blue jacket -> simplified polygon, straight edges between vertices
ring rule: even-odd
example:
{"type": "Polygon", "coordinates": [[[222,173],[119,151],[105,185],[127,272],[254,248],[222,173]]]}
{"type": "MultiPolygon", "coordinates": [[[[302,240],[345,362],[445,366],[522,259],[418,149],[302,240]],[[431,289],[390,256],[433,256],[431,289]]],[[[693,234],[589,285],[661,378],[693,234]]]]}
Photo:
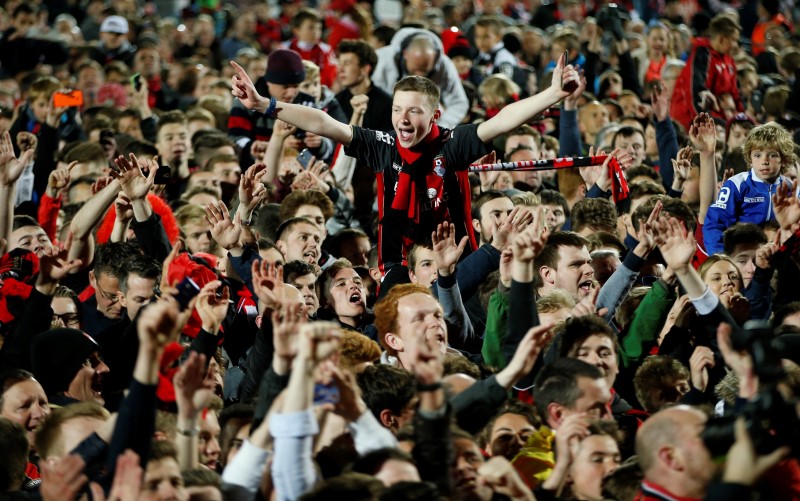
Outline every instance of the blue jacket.
{"type": "Polygon", "coordinates": [[[723,252],[723,234],[726,229],[736,222],[743,222],[759,224],[775,219],[771,197],[781,183],[792,182],[784,176],[780,176],[773,184],[768,184],[757,177],[752,170],[740,173],[728,179],[720,190],[717,200],[709,207],[705,220],[703,230],[706,252],[710,255],[723,252]]]}

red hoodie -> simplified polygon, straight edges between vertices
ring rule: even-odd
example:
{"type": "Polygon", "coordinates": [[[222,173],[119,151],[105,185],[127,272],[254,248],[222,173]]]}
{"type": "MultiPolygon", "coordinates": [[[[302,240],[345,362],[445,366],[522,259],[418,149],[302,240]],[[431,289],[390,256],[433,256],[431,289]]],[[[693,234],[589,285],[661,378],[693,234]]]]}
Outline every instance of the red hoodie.
{"type": "MultiPolygon", "coordinates": [[[[716,97],[729,92],[733,97],[738,111],[744,111],[737,84],[737,72],[735,63],[732,57],[718,52],[711,48],[709,39],[698,38],[695,43],[685,66],[677,79],[672,97],[671,112],[672,118],[682,124],[688,130],[691,122],[700,111],[706,111],[700,109],[700,93],[705,90],[711,91],[716,97]]],[[[724,119],[723,114],[709,111],[713,115],[724,119]]]]}

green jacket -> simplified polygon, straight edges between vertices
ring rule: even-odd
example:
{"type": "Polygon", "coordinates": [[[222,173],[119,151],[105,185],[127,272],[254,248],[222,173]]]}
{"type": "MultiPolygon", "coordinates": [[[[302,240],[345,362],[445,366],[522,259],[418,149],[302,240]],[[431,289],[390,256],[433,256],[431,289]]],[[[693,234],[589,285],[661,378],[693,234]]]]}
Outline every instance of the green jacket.
{"type": "Polygon", "coordinates": [[[635,312],[627,333],[620,343],[620,359],[626,368],[641,361],[646,354],[644,350],[655,342],[677,297],[674,289],[661,280],[658,280],[644,297],[635,312]]]}
{"type": "Polygon", "coordinates": [[[509,297],[507,292],[502,292],[498,290],[493,293],[488,304],[486,325],[482,348],[482,354],[484,362],[489,366],[501,369],[506,366],[506,361],[503,355],[502,346],[502,342],[507,332],[507,328],[509,305],[509,297]]]}

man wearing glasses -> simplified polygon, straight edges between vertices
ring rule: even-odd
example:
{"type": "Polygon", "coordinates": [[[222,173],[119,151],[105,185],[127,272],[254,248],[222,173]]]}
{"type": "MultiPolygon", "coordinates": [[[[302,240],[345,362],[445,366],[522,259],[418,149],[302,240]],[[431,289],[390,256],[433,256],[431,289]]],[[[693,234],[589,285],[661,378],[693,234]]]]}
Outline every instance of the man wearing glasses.
{"type": "Polygon", "coordinates": [[[94,337],[108,328],[122,317],[123,307],[119,288],[123,265],[133,256],[139,254],[138,247],[128,243],[116,242],[98,246],[94,254],[93,267],[89,274],[90,287],[81,294],[83,317],[83,330],[94,337]]]}

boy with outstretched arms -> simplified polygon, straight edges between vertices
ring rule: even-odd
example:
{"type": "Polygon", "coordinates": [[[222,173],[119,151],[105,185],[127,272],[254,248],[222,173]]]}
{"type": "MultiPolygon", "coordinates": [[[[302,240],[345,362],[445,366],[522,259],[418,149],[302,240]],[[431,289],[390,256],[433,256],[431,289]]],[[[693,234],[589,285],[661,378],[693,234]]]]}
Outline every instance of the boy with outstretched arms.
{"type": "Polygon", "coordinates": [[[346,153],[374,168],[378,183],[379,230],[378,245],[381,270],[384,274],[384,283],[408,281],[405,265],[407,252],[415,243],[427,240],[438,224],[448,221],[455,224],[457,239],[469,238],[471,250],[478,248],[470,221],[470,192],[467,170],[471,162],[490,152],[493,139],[530,121],[537,115],[557,103],[572,92],[578,84],[579,75],[562,57],[554,71],[552,86],[538,94],[507,106],[493,118],[480,124],[461,125],[452,130],[438,128],[436,122],[442,112],[438,109],[439,90],[428,78],[412,76],[401,79],[394,87],[392,113],[393,132],[380,132],[340,123],[319,110],[264,98],[258,94],[251,80],[240,66],[231,62],[236,71],[232,79],[232,92],[246,108],[275,117],[288,123],[343,144],[346,153]]]}

